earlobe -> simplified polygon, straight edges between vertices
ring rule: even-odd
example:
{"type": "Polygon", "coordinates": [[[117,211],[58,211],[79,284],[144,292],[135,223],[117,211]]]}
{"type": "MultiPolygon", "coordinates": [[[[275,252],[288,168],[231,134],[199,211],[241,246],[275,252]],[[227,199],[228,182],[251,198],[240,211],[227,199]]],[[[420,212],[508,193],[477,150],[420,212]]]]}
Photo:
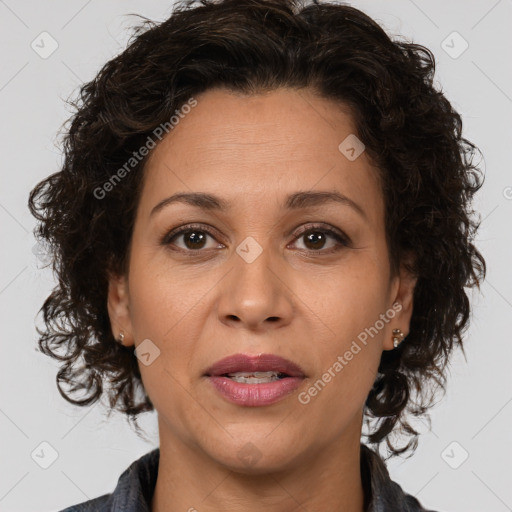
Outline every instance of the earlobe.
{"type": "Polygon", "coordinates": [[[402,342],[406,343],[408,339],[405,339],[409,333],[410,329],[410,323],[413,311],[414,296],[414,292],[417,281],[417,276],[412,273],[403,263],[400,268],[400,272],[396,279],[397,284],[394,291],[394,295],[392,298],[393,308],[396,312],[395,317],[389,322],[390,331],[386,333],[386,337],[384,341],[384,350],[392,350],[398,347],[402,342]]]}
{"type": "Polygon", "coordinates": [[[109,276],[107,305],[113,337],[121,344],[128,346],[133,345],[132,327],[129,306],[129,298],[127,280],[126,276],[109,276]]]}

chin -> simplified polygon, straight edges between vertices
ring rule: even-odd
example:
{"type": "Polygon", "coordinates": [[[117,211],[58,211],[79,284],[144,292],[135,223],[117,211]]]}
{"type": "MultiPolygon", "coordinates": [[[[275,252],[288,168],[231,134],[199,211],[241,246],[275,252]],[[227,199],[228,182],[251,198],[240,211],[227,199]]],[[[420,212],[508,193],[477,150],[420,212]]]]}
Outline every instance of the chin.
{"type": "MultiPolygon", "coordinates": [[[[266,437],[253,433],[234,433],[227,443],[215,443],[214,453],[210,452],[210,456],[228,469],[237,473],[254,475],[281,472],[295,467],[300,454],[298,445],[293,436],[289,435],[283,430],[280,436],[275,435],[266,437]]],[[[271,428],[265,429],[265,432],[271,432],[275,425],[271,428]]]]}

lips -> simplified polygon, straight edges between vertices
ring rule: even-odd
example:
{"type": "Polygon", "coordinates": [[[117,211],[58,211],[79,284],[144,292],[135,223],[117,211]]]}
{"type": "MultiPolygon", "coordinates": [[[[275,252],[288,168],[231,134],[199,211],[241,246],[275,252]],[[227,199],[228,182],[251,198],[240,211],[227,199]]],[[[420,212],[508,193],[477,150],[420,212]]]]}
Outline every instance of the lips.
{"type": "Polygon", "coordinates": [[[237,354],[227,357],[217,362],[209,368],[205,373],[206,376],[222,376],[235,373],[243,372],[247,373],[262,372],[275,372],[283,377],[293,377],[304,378],[305,374],[299,366],[291,361],[276,355],[270,354],[264,354],[253,356],[242,354],[237,354]]]}
{"type": "Polygon", "coordinates": [[[285,398],[297,390],[306,377],[302,369],[294,363],[281,357],[270,354],[263,354],[255,356],[236,354],[218,361],[205,372],[205,376],[221,397],[238,406],[251,407],[257,407],[268,406],[285,398]]]}

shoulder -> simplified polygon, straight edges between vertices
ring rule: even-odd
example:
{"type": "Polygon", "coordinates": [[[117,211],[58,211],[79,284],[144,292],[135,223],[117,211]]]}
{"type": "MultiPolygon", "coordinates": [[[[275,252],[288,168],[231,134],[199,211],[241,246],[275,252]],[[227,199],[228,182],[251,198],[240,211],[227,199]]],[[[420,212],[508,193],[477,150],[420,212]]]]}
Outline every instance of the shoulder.
{"type": "Polygon", "coordinates": [[[417,498],[405,492],[400,485],[391,479],[387,468],[380,455],[361,443],[361,470],[367,496],[368,507],[366,508],[367,512],[437,512],[432,510],[424,508],[417,498]]]}
{"type": "Polygon", "coordinates": [[[126,512],[145,511],[149,511],[152,497],[157,478],[159,457],[159,449],[157,448],[145,454],[130,465],[121,475],[113,492],[70,506],[58,512],[108,512],[122,510],[126,512]]]}
{"type": "Polygon", "coordinates": [[[113,494],[106,494],[101,496],[66,508],[59,512],[101,512],[108,509],[105,508],[109,500],[113,494]]]}
{"type": "Polygon", "coordinates": [[[376,512],[392,511],[409,512],[438,512],[433,510],[424,508],[423,506],[417,498],[405,492],[399,484],[390,480],[391,481],[385,486],[384,491],[378,502],[382,504],[381,508],[377,508],[376,512]]]}

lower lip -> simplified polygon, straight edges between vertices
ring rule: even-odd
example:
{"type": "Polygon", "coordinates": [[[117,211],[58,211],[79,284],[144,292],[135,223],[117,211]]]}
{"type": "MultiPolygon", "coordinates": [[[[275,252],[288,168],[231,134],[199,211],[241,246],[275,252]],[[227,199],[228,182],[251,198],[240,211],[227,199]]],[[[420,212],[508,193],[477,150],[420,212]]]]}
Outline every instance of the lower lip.
{"type": "Polygon", "coordinates": [[[296,377],[289,377],[266,383],[254,384],[240,383],[226,377],[220,376],[209,376],[208,378],[218,392],[229,401],[238,405],[253,407],[269,405],[274,403],[282,399],[294,391],[298,388],[303,379],[296,377]]]}

